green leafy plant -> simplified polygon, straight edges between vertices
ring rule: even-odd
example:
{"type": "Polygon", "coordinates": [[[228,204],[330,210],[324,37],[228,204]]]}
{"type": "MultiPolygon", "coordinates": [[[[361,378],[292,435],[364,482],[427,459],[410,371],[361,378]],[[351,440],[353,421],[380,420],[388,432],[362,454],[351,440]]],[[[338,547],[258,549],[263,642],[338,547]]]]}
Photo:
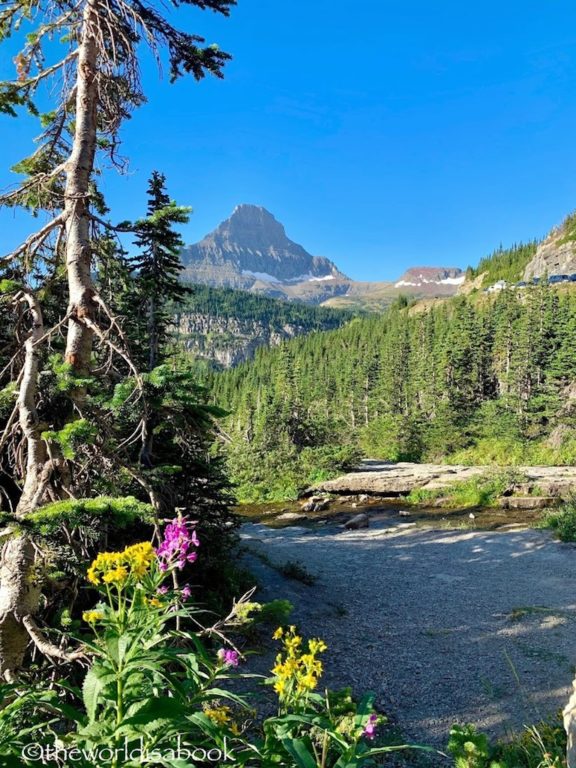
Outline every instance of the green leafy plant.
{"type": "Polygon", "coordinates": [[[270,624],[275,626],[286,623],[294,608],[293,604],[289,601],[284,599],[276,599],[262,605],[261,610],[256,619],[257,623],[261,623],[270,624]]]}
{"type": "Polygon", "coordinates": [[[553,530],[560,540],[567,542],[576,541],[576,496],[571,496],[568,500],[557,509],[546,513],[542,521],[542,526],[553,530]]]}
{"type": "MultiPolygon", "coordinates": [[[[4,699],[0,714],[0,763],[21,768],[37,764],[39,754],[43,764],[56,768],[68,759],[82,768],[134,768],[143,764],[182,768],[202,763],[208,754],[221,756],[221,765],[287,768],[356,768],[398,747],[375,745],[377,727],[386,720],[374,711],[373,696],[367,695],[357,705],[348,691],[317,693],[324,666],[319,657],[329,650],[321,639],[304,640],[293,626],[277,629],[273,637],[282,643],[270,679],[262,681],[273,688],[278,700],[277,714],[256,722],[247,701],[231,689],[230,680],[239,676],[237,668],[244,657],[223,632],[236,630],[264,610],[247,595],[236,603],[226,618],[204,628],[203,613],[192,600],[193,587],[178,584],[184,568],[196,560],[199,542],[194,527],[184,518],[175,518],[167,527],[157,549],[149,541],[133,544],[120,551],[99,553],[87,570],[87,580],[100,596],[95,605],[81,615],[88,634],[67,614],[62,614],[61,627],[76,632],[79,647],[75,654],[90,662],[80,689],[65,680],[54,681],[48,689],[42,682],[23,692],[18,686],[0,686],[4,699]]],[[[278,601],[268,609],[268,618],[284,614],[292,607],[285,601],[278,601]]]]}
{"type": "Polygon", "coordinates": [[[74,459],[78,448],[94,442],[97,432],[96,428],[84,418],[69,422],[60,431],[46,431],[42,433],[42,439],[47,442],[52,441],[58,444],[62,451],[62,455],[67,459],[74,459]]]}
{"type": "Polygon", "coordinates": [[[490,744],[487,735],[480,732],[471,724],[452,726],[447,749],[454,761],[455,768],[566,768],[566,734],[562,720],[562,714],[558,712],[556,716],[525,728],[521,733],[513,734],[510,738],[490,744]]]}
{"type": "Polygon", "coordinates": [[[461,508],[474,507],[490,507],[495,505],[497,499],[506,492],[510,492],[514,487],[525,479],[521,473],[513,470],[506,470],[498,472],[491,472],[443,487],[430,490],[425,488],[412,491],[407,498],[410,503],[424,504],[439,498],[443,498],[443,505],[447,507],[461,508]]]}
{"type": "Polygon", "coordinates": [[[447,749],[454,759],[455,768],[501,768],[501,764],[492,759],[493,751],[490,747],[487,736],[479,731],[471,724],[455,725],[451,728],[447,749]]]}

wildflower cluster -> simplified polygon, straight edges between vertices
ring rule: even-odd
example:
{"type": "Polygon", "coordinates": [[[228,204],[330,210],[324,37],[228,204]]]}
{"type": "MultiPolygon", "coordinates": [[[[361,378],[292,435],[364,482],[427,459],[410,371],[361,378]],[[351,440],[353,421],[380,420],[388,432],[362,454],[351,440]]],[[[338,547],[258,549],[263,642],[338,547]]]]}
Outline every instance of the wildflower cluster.
{"type": "MultiPolygon", "coordinates": [[[[193,524],[180,517],[170,522],[157,549],[145,541],[120,551],[100,553],[89,567],[87,578],[101,593],[100,603],[82,614],[95,638],[85,645],[90,649],[91,665],[84,680],[80,714],[73,720],[83,725],[74,732],[64,734],[65,742],[84,750],[107,749],[117,754],[127,749],[170,750],[175,738],[189,751],[226,751],[228,742],[241,757],[239,765],[294,766],[322,766],[328,768],[374,764],[371,759],[395,747],[379,747],[373,743],[383,718],[374,711],[372,694],[356,705],[348,688],[341,692],[317,691],[324,667],[319,658],[328,648],[319,638],[303,639],[294,626],[277,628],[273,636],[281,645],[269,681],[279,697],[279,713],[261,720],[248,706],[245,699],[219,681],[252,677],[237,669],[244,658],[220,630],[225,626],[236,628],[250,621],[253,614],[264,609],[259,603],[249,601],[252,591],[240,598],[226,618],[214,626],[224,645],[213,652],[203,642],[204,631],[194,616],[194,606],[183,605],[192,595],[191,585],[179,586],[174,572],[195,560],[198,543],[193,524]]],[[[58,698],[49,701],[65,722],[70,719],[70,704],[58,709],[58,698]]],[[[0,738],[0,764],[3,746],[7,741],[0,738]]]]}
{"type": "Polygon", "coordinates": [[[143,542],[127,547],[122,552],[106,552],[98,554],[88,570],[87,575],[88,581],[94,585],[107,584],[113,584],[121,589],[129,579],[137,580],[145,576],[156,557],[154,550],[150,542],[143,542]]]}
{"type": "Polygon", "coordinates": [[[240,735],[240,729],[238,725],[234,720],[232,716],[232,711],[230,707],[225,705],[221,705],[219,706],[206,706],[203,711],[203,713],[212,723],[221,728],[227,728],[234,735],[240,735]]]}
{"type": "Polygon", "coordinates": [[[200,543],[192,523],[180,517],[174,519],[166,528],[164,532],[164,537],[156,552],[159,563],[159,567],[161,571],[167,571],[170,567],[174,565],[181,570],[188,563],[193,563],[197,558],[197,552],[192,551],[192,547],[198,547],[200,543]]]}
{"type": "Polygon", "coordinates": [[[311,639],[305,642],[297,633],[295,626],[291,626],[286,630],[280,627],[273,635],[274,639],[282,641],[283,649],[276,657],[276,663],[272,671],[274,678],[274,688],[282,702],[298,700],[316,688],[318,681],[322,674],[323,670],[322,662],[316,656],[327,650],[327,645],[320,639],[311,639]]]}
{"type": "Polygon", "coordinates": [[[221,726],[229,723],[231,719],[231,708],[227,706],[217,706],[213,707],[206,707],[204,710],[204,714],[214,723],[221,726]]]}

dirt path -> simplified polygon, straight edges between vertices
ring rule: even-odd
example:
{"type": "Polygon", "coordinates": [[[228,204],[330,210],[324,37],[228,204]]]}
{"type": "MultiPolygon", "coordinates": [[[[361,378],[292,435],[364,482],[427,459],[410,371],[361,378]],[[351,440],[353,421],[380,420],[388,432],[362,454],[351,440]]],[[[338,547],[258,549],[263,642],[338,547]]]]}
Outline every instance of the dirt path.
{"type": "Polygon", "coordinates": [[[419,529],[382,519],[363,531],[345,531],[332,524],[317,529],[289,528],[273,530],[259,524],[244,525],[241,537],[250,551],[249,564],[263,585],[258,598],[262,600],[285,597],[295,604],[293,619],[307,635],[319,635],[329,644],[326,681],[331,687],[352,685],[356,691],[375,690],[380,709],[394,718],[406,736],[421,743],[444,745],[452,722],[472,722],[494,735],[503,735],[555,712],[566,702],[576,659],[576,548],[556,542],[543,531],[517,529],[494,531],[419,529]],[[277,564],[298,560],[319,579],[312,587],[285,578],[264,560],[277,564]]]}

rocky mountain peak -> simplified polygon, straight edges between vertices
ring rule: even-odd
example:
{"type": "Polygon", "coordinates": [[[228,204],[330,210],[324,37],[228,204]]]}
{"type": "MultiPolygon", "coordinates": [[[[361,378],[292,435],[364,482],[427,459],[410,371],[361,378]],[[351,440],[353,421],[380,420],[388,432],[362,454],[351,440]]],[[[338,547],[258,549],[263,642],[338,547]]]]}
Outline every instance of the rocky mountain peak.
{"type": "Polygon", "coordinates": [[[306,252],[303,248],[290,240],[286,235],[284,226],[268,211],[263,207],[250,204],[243,204],[236,206],[230,217],[224,221],[209,235],[202,242],[210,238],[224,245],[237,246],[248,249],[266,251],[273,249],[298,250],[305,254],[306,252]]]}
{"type": "Polygon", "coordinates": [[[287,236],[283,225],[265,208],[250,204],[241,204],[236,207],[230,216],[199,242],[184,249],[181,255],[186,277],[192,281],[213,285],[222,285],[245,289],[259,288],[262,283],[273,286],[277,283],[317,280],[346,279],[333,263],[326,258],[313,256],[287,236]]]}

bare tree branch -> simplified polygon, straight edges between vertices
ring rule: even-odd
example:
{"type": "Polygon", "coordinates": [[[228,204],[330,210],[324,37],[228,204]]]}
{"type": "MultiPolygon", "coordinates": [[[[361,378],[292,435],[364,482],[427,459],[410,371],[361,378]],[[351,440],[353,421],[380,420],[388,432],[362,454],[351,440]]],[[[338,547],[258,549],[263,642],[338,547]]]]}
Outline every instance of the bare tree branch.
{"type": "Polygon", "coordinates": [[[76,661],[89,658],[85,651],[66,652],[47,639],[31,615],[27,615],[22,618],[22,623],[26,629],[30,637],[40,652],[46,656],[56,658],[68,662],[76,661]]]}

